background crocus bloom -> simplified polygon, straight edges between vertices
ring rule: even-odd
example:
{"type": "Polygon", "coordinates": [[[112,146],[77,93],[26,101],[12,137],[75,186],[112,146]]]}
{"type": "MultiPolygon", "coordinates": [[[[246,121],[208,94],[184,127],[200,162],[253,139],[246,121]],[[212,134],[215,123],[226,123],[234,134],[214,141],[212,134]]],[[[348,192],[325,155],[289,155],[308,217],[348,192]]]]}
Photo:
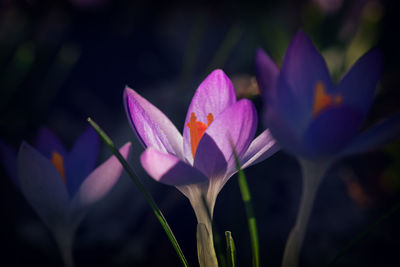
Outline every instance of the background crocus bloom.
{"type": "Polygon", "coordinates": [[[206,197],[209,208],[212,215],[217,195],[227,181],[236,171],[235,161],[232,146],[234,146],[238,154],[242,167],[247,167],[268,157],[278,150],[274,141],[267,130],[262,133],[253,141],[257,125],[257,115],[253,104],[247,99],[237,101],[232,83],[222,70],[214,70],[199,86],[193,98],[187,113],[182,137],[174,125],[162,112],[133,90],[126,87],[124,101],[128,118],[134,131],[143,144],[147,148],[141,156],[141,164],[150,176],[157,181],[177,187],[190,201],[195,211],[198,222],[206,225],[209,232],[211,233],[210,223],[201,199],[201,194],[206,197]]]}
{"type": "MultiPolygon", "coordinates": [[[[54,235],[61,249],[66,265],[71,267],[72,263],[71,250],[74,232],[86,213],[88,207],[106,195],[118,180],[122,171],[122,166],[114,156],[95,169],[95,165],[98,155],[98,137],[94,130],[90,128],[80,136],[71,150],[67,152],[57,137],[49,129],[43,128],[39,133],[36,143],[36,150],[24,141],[19,149],[17,164],[18,168],[17,185],[22,193],[54,235]]],[[[130,149],[130,143],[126,143],[119,151],[127,159],[130,149]]]]}
{"type": "Polygon", "coordinates": [[[256,64],[257,78],[264,95],[265,111],[265,120],[272,134],[282,148],[299,158],[303,174],[303,192],[296,223],[290,233],[284,254],[282,267],[297,267],[301,246],[304,239],[307,224],[318,187],[325,173],[334,160],[340,157],[369,150],[397,136],[400,130],[400,115],[397,114],[360,134],[359,132],[372,103],[375,91],[380,75],[382,62],[380,52],[375,49],[368,52],[358,60],[336,86],[333,83],[324,60],[305,33],[299,31],[292,40],[287,50],[281,69],[260,49],[256,52],[256,64]]]}
{"type": "Polygon", "coordinates": [[[287,50],[281,69],[260,49],[256,53],[256,64],[257,78],[264,95],[266,110],[265,114],[266,122],[272,133],[282,148],[297,156],[311,159],[332,158],[362,152],[373,148],[396,136],[400,129],[400,116],[397,115],[373,127],[361,134],[359,132],[372,103],[378,81],[380,77],[382,61],[380,52],[376,49],[371,50],[359,59],[335,87],[332,81],[326,63],[304,32],[299,31],[292,40],[287,50]]]}

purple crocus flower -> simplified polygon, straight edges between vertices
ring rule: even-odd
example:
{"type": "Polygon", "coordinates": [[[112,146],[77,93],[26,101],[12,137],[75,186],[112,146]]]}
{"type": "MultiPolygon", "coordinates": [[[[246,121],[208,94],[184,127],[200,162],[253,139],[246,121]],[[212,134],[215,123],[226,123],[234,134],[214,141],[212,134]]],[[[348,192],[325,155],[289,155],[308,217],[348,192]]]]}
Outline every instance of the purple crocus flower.
{"type": "Polygon", "coordinates": [[[244,99],[237,101],[233,85],[229,79],[222,70],[215,70],[200,84],[190,104],[186,117],[182,136],[172,122],[158,109],[132,89],[126,88],[124,95],[124,102],[128,118],[134,131],[146,149],[141,156],[141,163],[143,167],[152,178],[159,182],[177,187],[190,201],[199,223],[204,223],[211,234],[211,229],[209,220],[201,199],[201,195],[205,196],[211,215],[218,194],[230,177],[237,171],[232,146],[236,149],[242,167],[244,168],[261,161],[272,155],[278,149],[268,130],[266,130],[253,140],[257,125],[257,114],[251,101],[244,99]]]}
{"type": "MultiPolygon", "coordinates": [[[[66,150],[58,138],[47,128],[42,128],[39,132],[35,144],[36,149],[25,142],[21,144],[18,154],[17,164],[18,174],[14,182],[27,200],[53,234],[60,247],[66,266],[73,266],[71,248],[75,231],[87,211],[88,207],[106,195],[113,187],[120,177],[123,168],[117,159],[113,156],[96,168],[95,167],[98,155],[98,136],[92,128],[88,128],[78,139],[70,151],[66,150]]],[[[131,144],[127,143],[119,150],[126,159],[129,154],[131,144]]]]}
{"type": "Polygon", "coordinates": [[[296,223],[290,234],[285,250],[282,267],[297,266],[300,249],[303,241],[308,220],[317,189],[326,171],[335,160],[341,157],[363,152],[376,147],[397,136],[400,131],[400,114],[398,113],[365,131],[360,134],[360,129],[372,104],[376,86],[380,77],[382,61],[380,52],[376,49],[371,50],[358,60],[337,85],[333,84],[328,70],[325,61],[304,32],[299,31],[292,40],[287,50],[281,69],[260,49],[256,52],[256,75],[263,94],[265,106],[265,121],[281,148],[298,157],[303,170],[303,192],[299,212],[296,223]]]}
{"type": "Polygon", "coordinates": [[[259,49],[256,55],[256,62],[257,78],[264,94],[266,123],[274,136],[284,150],[300,157],[310,159],[333,158],[363,152],[378,146],[395,137],[400,129],[400,118],[398,114],[390,118],[360,134],[360,128],[364,122],[373,100],[377,83],[380,77],[382,61],[380,52],[376,49],[371,50],[359,59],[335,87],[332,81],[325,61],[304,32],[299,31],[293,39],[288,48],[281,69],[273,62],[263,50],[259,49]]]}

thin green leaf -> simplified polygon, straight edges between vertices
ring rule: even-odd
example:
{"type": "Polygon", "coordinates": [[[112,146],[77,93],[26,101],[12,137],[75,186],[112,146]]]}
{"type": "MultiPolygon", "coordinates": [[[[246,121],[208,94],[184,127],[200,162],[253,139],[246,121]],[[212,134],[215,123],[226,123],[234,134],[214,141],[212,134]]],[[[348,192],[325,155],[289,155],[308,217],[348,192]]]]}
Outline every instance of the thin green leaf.
{"type": "Polygon", "coordinates": [[[226,231],[225,233],[227,249],[227,257],[228,267],[236,267],[236,249],[234,241],[230,231],[226,231]]]}
{"type": "Polygon", "coordinates": [[[238,172],[238,177],[239,185],[246,212],[251,241],[252,255],[252,267],[259,267],[260,265],[259,252],[259,248],[258,233],[256,221],[251,200],[251,196],[246,177],[241,167],[239,159],[237,153],[233,144],[232,143],[233,154],[234,152],[235,161],[238,172]]]}
{"type": "Polygon", "coordinates": [[[164,216],[150,194],[143,185],[137,177],[133,170],[124,158],[119,152],[112,141],[109,137],[99,126],[99,125],[90,118],[87,120],[96,131],[112,152],[117,158],[120,162],[132,180],[138,188],[153,211],[167,235],[173,246],[183,266],[187,267],[188,265],[187,261],[173,233],[164,216]]]}

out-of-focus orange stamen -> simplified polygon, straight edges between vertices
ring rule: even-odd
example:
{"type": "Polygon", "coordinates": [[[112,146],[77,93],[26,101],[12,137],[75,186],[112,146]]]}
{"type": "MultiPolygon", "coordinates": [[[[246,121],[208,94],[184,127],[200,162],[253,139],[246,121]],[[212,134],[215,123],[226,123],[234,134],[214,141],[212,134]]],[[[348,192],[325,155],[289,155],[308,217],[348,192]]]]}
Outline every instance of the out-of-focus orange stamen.
{"type": "Polygon", "coordinates": [[[328,107],[331,107],[336,105],[340,105],[343,101],[342,96],[339,94],[335,96],[331,95],[329,95],[326,91],[325,85],[320,81],[315,85],[314,92],[314,98],[313,115],[315,116],[328,107]]]}
{"type": "Polygon", "coordinates": [[[66,182],[66,177],[65,173],[63,157],[57,152],[54,151],[52,154],[51,161],[54,165],[60,174],[62,179],[65,184],[66,182]]]}
{"type": "Polygon", "coordinates": [[[192,112],[189,121],[186,125],[190,130],[190,139],[191,147],[193,158],[195,157],[196,151],[199,143],[204,133],[208,127],[212,122],[214,118],[212,114],[210,112],[207,116],[207,125],[201,121],[197,121],[197,118],[194,112],[192,112]]]}

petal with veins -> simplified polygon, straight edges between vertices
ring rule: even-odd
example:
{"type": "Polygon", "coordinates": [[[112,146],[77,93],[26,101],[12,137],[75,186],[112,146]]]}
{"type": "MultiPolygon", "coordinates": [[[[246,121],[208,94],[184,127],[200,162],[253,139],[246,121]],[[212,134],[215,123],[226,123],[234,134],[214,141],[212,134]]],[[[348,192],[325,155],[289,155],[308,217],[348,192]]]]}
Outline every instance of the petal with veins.
{"type": "Polygon", "coordinates": [[[235,162],[232,147],[233,145],[240,159],[246,151],[254,137],[257,125],[257,115],[254,106],[251,101],[244,99],[239,101],[235,104],[229,107],[216,117],[215,119],[207,129],[203,137],[200,141],[194,161],[194,167],[202,171],[205,175],[211,179],[216,179],[223,178],[225,173],[233,167],[235,169],[235,162]]]}
{"type": "Polygon", "coordinates": [[[134,131],[145,147],[154,147],[161,151],[167,152],[175,155],[183,159],[182,144],[182,136],[178,131],[172,122],[168,119],[166,115],[132,89],[126,87],[124,94],[124,104],[128,118],[134,131]]]}
{"type": "Polygon", "coordinates": [[[258,163],[270,157],[279,150],[279,146],[277,145],[275,140],[270,133],[269,129],[263,131],[260,135],[255,138],[252,142],[241,160],[241,166],[243,169],[247,167],[258,163]]]}
{"type": "Polygon", "coordinates": [[[184,142],[183,146],[185,158],[192,163],[193,161],[190,138],[190,129],[186,126],[190,119],[192,113],[195,113],[197,120],[207,124],[209,114],[212,114],[215,119],[218,115],[218,114],[236,102],[236,95],[232,83],[222,70],[215,70],[201,83],[193,97],[186,116],[183,133],[184,142]]]}

